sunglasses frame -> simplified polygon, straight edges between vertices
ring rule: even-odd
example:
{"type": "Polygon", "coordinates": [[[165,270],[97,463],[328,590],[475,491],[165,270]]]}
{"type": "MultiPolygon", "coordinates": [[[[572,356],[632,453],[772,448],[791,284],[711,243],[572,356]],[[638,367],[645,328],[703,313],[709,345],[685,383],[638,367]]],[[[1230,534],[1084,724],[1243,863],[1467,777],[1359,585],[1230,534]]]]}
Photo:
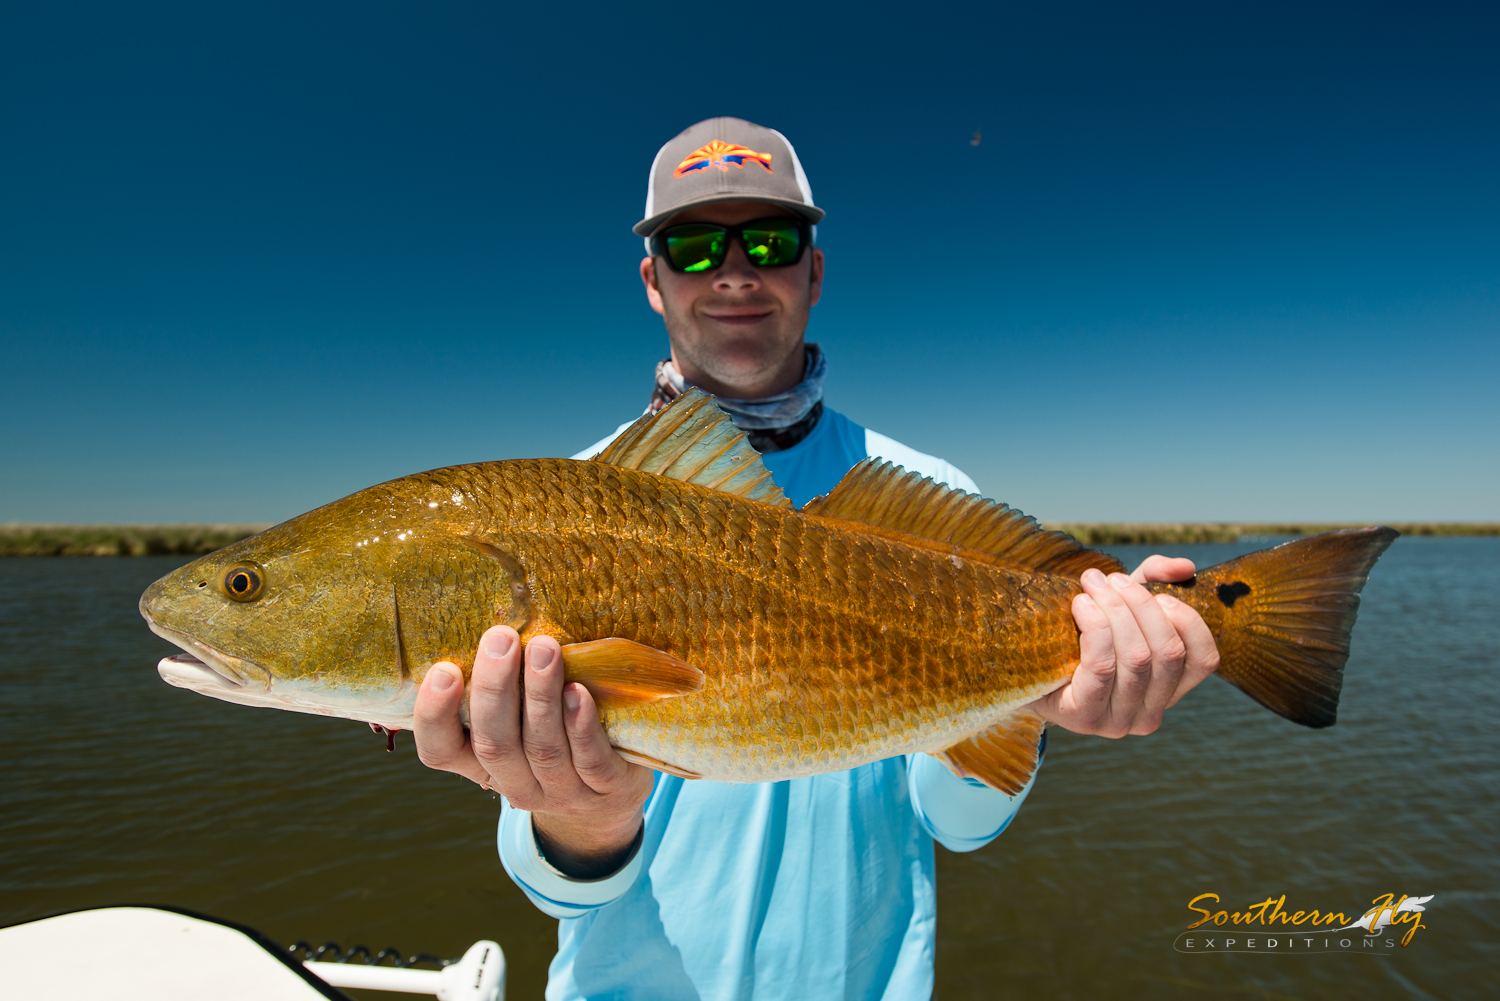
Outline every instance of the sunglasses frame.
{"type": "Polygon", "coordinates": [[[800,262],[812,240],[812,225],[801,218],[789,216],[769,216],[759,218],[735,225],[726,225],[708,222],[687,222],[663,228],[652,235],[652,252],[666,260],[672,271],[684,274],[707,274],[723,266],[723,259],[705,271],[693,272],[677,267],[665,245],[666,236],[670,231],[687,226],[705,227],[722,231],[726,235],[725,254],[727,259],[729,246],[737,239],[743,248],[747,247],[743,235],[745,229],[769,222],[791,222],[796,226],[799,236],[798,252],[792,260],[779,264],[755,264],[752,260],[750,266],[771,268],[788,267],[800,262]]]}

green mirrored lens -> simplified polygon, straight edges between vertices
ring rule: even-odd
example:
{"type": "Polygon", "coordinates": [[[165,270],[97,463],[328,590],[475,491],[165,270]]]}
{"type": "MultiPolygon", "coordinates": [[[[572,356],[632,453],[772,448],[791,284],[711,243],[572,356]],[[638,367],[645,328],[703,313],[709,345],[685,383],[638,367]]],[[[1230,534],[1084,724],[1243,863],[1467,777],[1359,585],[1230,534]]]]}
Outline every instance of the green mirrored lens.
{"type": "Polygon", "coordinates": [[[687,272],[697,272],[717,267],[723,262],[725,249],[725,232],[717,227],[687,225],[672,228],[665,235],[666,250],[672,265],[679,270],[687,272]]]}
{"type": "Polygon", "coordinates": [[[760,266],[779,266],[789,264],[797,259],[801,244],[800,230],[793,220],[766,220],[749,225],[741,232],[747,255],[753,264],[760,266]]]}
{"type": "MultiPolygon", "coordinates": [[[[728,240],[724,227],[708,224],[685,224],[666,230],[661,236],[661,243],[674,269],[684,272],[701,272],[717,268],[724,263],[728,240]]],[[[771,218],[746,223],[739,231],[748,259],[754,266],[773,267],[792,264],[800,258],[802,247],[802,232],[795,219],[771,218]]]]}

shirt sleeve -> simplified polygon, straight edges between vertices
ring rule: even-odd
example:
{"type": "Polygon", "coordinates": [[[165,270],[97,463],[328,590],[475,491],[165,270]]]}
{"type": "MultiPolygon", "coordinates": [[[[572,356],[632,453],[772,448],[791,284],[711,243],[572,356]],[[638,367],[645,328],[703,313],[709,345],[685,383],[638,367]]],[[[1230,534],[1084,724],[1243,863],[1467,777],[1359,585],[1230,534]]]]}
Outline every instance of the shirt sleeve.
{"type": "Polygon", "coordinates": [[[642,868],[641,838],[638,838],[629,858],[616,873],[599,879],[587,880],[566,876],[547,861],[537,846],[530,812],[511,807],[507,801],[503,801],[497,837],[500,859],[506,872],[540,910],[555,918],[575,918],[611,903],[623,896],[634,884],[642,868]]]}
{"type": "Polygon", "coordinates": [[[918,472],[950,487],[976,494],[980,493],[978,486],[968,475],[944,459],[920,452],[877,432],[865,428],[865,447],[867,456],[883,458],[902,466],[908,470],[918,472]]]}
{"type": "MultiPolygon", "coordinates": [[[[1035,783],[1035,772],[1022,790],[1014,797],[990,788],[977,780],[959,777],[933,756],[919,753],[908,756],[908,788],[913,810],[921,826],[944,847],[955,852],[970,852],[982,847],[997,837],[1009,826],[1035,783]]],[[[1045,753],[1045,730],[1039,751],[1038,772],[1045,753]]]]}
{"type": "Polygon", "coordinates": [[[604,450],[629,427],[635,421],[630,421],[620,425],[616,431],[583,450],[571,456],[571,459],[583,461],[590,459],[604,450]]]}

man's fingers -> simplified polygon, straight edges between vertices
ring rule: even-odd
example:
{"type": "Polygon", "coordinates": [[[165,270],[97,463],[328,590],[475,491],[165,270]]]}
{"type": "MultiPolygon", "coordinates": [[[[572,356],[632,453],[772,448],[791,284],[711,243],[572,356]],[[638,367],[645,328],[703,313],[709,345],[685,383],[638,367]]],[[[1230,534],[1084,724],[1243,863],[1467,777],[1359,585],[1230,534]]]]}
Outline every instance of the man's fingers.
{"type": "Polygon", "coordinates": [[[1142,581],[1182,581],[1192,576],[1196,569],[1190,560],[1157,557],[1146,560],[1131,577],[1090,569],[1080,578],[1084,593],[1073,597],[1072,611],[1080,632],[1080,662],[1069,684],[1032,704],[1032,708],[1046,719],[1074,731],[1112,737],[1151,733],[1159,726],[1164,710],[1218,667],[1218,653],[1211,633],[1195,610],[1171,596],[1154,596],[1142,585],[1142,581]]]}
{"type": "Polygon", "coordinates": [[[565,724],[573,765],[584,784],[595,792],[606,793],[624,778],[630,766],[615,751],[609,743],[599,719],[597,708],[589,691],[582,685],[572,683],[564,686],[563,697],[565,724]]]}
{"type": "Polygon", "coordinates": [[[533,773],[547,795],[566,797],[576,792],[580,781],[573,763],[565,726],[562,696],[564,669],[559,644],[550,636],[537,636],[528,643],[525,652],[525,690],[522,720],[522,744],[533,773]]]}
{"type": "Polygon", "coordinates": [[[483,786],[488,780],[488,775],[473,753],[459,717],[464,687],[461,671],[452,663],[440,662],[430,668],[419,690],[414,707],[414,735],[420,760],[429,767],[462,775],[483,786]]]}
{"type": "Polygon", "coordinates": [[[1130,576],[1136,583],[1157,582],[1174,583],[1189,580],[1196,572],[1195,564],[1187,558],[1172,558],[1161,555],[1152,555],[1142,562],[1130,576]]]}
{"type": "Polygon", "coordinates": [[[522,647],[515,630],[507,626],[495,626],[484,632],[477,649],[471,676],[470,713],[471,742],[475,755],[490,777],[490,784],[523,810],[540,796],[540,790],[522,745],[521,698],[522,647]]]}
{"type": "Polygon", "coordinates": [[[1160,725],[1161,715],[1170,704],[1183,674],[1186,648],[1172,620],[1150,592],[1140,584],[1121,574],[1110,576],[1110,582],[1129,608],[1149,651],[1149,672],[1146,677],[1146,686],[1139,710],[1131,720],[1130,732],[1141,734],[1153,733],[1160,725]]]}
{"type": "Polygon", "coordinates": [[[1033,709],[1049,721],[1059,723],[1076,732],[1094,733],[1107,714],[1115,675],[1114,649],[1109,620],[1087,594],[1075,595],[1072,604],[1072,611],[1080,632],[1080,661],[1070,682],[1032,705],[1033,709]]]}
{"type": "Polygon", "coordinates": [[[1153,654],[1132,609],[1120,588],[1131,583],[1122,574],[1113,574],[1107,577],[1087,571],[1081,580],[1083,587],[1109,619],[1114,646],[1115,674],[1107,720],[1099,732],[1108,737],[1121,737],[1129,733],[1145,699],[1151,679],[1153,654]]]}
{"type": "Polygon", "coordinates": [[[1173,705],[1217,669],[1220,659],[1212,633],[1198,612],[1178,599],[1169,595],[1160,595],[1155,599],[1172,621],[1184,645],[1186,652],[1184,668],[1168,707],[1173,705]]]}

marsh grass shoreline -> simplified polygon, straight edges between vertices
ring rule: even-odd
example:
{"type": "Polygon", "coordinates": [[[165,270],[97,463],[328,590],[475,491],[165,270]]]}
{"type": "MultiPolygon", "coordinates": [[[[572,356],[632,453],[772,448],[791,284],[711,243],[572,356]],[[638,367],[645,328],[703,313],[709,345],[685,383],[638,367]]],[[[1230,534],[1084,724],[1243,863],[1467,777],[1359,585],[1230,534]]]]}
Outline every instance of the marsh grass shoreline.
{"type": "MultiPolygon", "coordinates": [[[[0,523],[0,557],[198,555],[210,553],[270,526],[253,524],[92,525],[0,523]]],[[[1196,544],[1293,537],[1342,528],[1364,527],[1365,523],[1282,522],[1278,523],[1047,523],[1045,527],[1067,532],[1087,545],[1170,544],[1196,544]]],[[[1500,536],[1500,523],[1421,522],[1389,524],[1408,536],[1500,536]]]]}
{"type": "Polygon", "coordinates": [[[207,554],[265,529],[268,525],[246,524],[92,525],[0,523],[0,557],[47,556],[123,556],[200,555],[207,554]]]}
{"type": "MultiPolygon", "coordinates": [[[[1047,523],[1044,527],[1065,531],[1087,545],[1163,544],[1195,544],[1235,542],[1245,540],[1276,539],[1310,535],[1333,530],[1366,527],[1377,522],[1281,522],[1277,523],[1047,523]]],[[[1500,522],[1385,522],[1388,526],[1407,536],[1429,537],[1438,536],[1500,536],[1500,522]]]]}

